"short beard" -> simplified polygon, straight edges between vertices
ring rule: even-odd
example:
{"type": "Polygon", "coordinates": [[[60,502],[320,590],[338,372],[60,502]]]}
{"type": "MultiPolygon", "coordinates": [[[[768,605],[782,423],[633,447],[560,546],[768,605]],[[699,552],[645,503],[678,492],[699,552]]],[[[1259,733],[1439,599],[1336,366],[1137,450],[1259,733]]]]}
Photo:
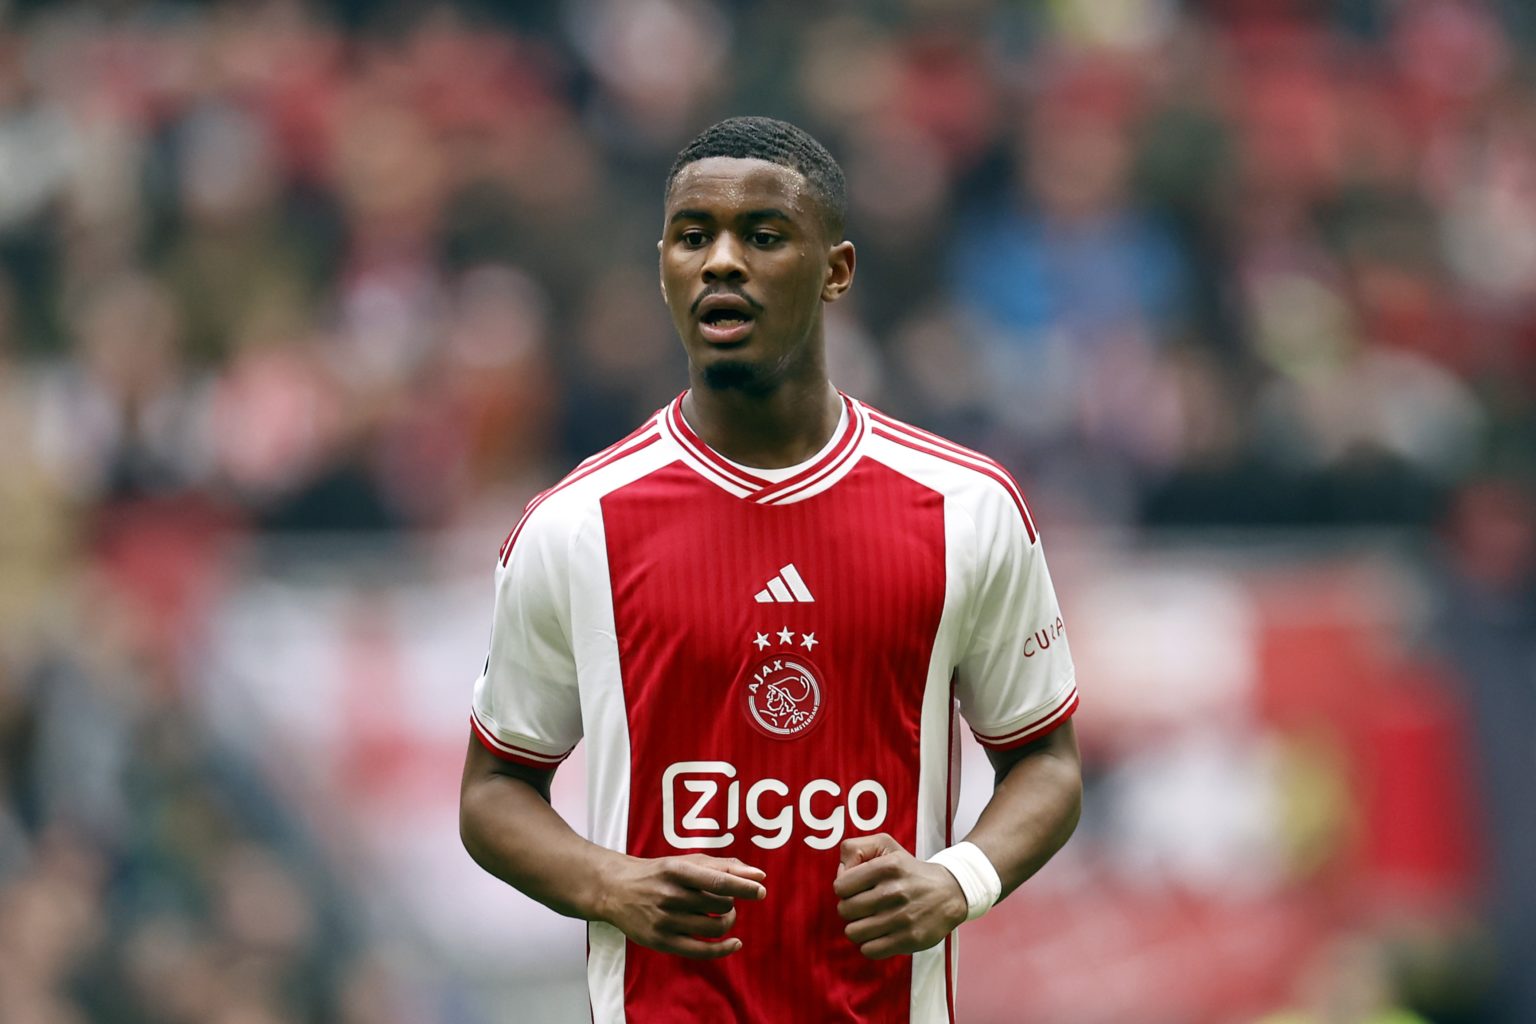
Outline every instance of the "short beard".
{"type": "Polygon", "coordinates": [[[703,381],[711,390],[722,391],[735,390],[750,396],[760,397],[773,391],[776,383],[764,369],[756,364],[742,361],[727,361],[710,364],[703,371],[703,381]]]}

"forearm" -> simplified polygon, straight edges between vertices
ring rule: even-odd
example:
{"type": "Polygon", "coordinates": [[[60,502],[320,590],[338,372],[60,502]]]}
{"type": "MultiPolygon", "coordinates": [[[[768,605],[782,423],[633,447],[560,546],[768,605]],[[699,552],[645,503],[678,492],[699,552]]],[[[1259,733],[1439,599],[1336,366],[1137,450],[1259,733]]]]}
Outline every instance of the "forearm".
{"type": "Polygon", "coordinates": [[[486,772],[467,777],[461,792],[460,833],[466,850],[480,867],[562,915],[588,920],[602,919],[602,879],[621,855],[598,846],[576,833],[530,781],[513,776],[486,772]]]}
{"type": "Polygon", "coordinates": [[[990,755],[999,776],[993,795],[966,839],[986,853],[1002,881],[1002,899],[1040,869],[1070,839],[1079,819],[1081,807],[1081,767],[1070,721],[1047,737],[1019,751],[990,755]]]}

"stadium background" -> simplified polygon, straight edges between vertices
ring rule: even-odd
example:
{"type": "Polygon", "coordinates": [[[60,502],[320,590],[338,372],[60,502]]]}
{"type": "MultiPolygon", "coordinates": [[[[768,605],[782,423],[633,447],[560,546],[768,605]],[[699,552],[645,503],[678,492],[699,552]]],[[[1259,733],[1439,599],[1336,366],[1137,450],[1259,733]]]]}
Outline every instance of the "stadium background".
{"type": "MultiPolygon", "coordinates": [[[[964,934],[961,1019],[969,1023],[1536,1022],[1536,285],[1536,14],[1523,0],[1152,0],[751,2],[746,0],[570,0],[564,4],[144,3],[0,4],[0,1019],[10,1024],[416,1024],[582,1020],[581,932],[480,875],[457,845],[454,807],[470,686],[484,654],[493,554],[526,498],[676,393],[684,372],[654,281],[661,177],[680,142],[717,117],[752,111],[797,119],[828,142],[849,172],[859,283],[828,316],[836,381],[888,411],[996,454],[1018,472],[1045,530],[1081,669],[1088,812],[1076,840],[1033,883],[964,934]]],[[[557,804],[581,820],[580,758],[557,779],[557,804]]],[[[985,798],[984,764],[969,750],[965,815],[985,798]]]]}

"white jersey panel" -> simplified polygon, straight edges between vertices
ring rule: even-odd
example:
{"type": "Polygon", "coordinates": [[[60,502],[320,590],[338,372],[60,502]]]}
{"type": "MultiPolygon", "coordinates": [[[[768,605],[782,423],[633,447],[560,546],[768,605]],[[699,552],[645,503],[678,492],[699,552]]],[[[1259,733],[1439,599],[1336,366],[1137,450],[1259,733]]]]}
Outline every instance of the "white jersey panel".
{"type": "MultiPolygon", "coordinates": [[[[594,588],[600,588],[608,608],[611,638],[611,605],[607,585],[606,552],[602,538],[600,498],[676,458],[676,450],[663,441],[653,422],[647,429],[584,463],[561,483],[534,499],[509,537],[497,570],[492,636],[485,670],[475,684],[472,708],[482,736],[500,753],[534,764],[558,765],[585,732],[583,697],[577,682],[582,658],[602,657],[598,652],[574,649],[573,615],[591,614],[594,588]]],[[[617,680],[617,651],[610,655],[617,680]]],[[[605,713],[602,722],[611,723],[611,714],[605,713]]]]}
{"type": "MultiPolygon", "coordinates": [[[[969,576],[968,553],[975,543],[970,519],[953,511],[945,502],[945,551],[946,573],[944,606],[930,659],[920,719],[918,801],[916,812],[916,857],[925,860],[949,845],[953,795],[958,789],[955,724],[954,659],[969,612],[967,580],[969,576]]],[[[911,992],[911,1022],[948,1022],[949,986],[945,959],[951,954],[958,936],[953,934],[943,943],[912,955],[911,992]]]]}
{"type": "MultiPolygon", "coordinates": [[[[586,462],[557,487],[536,499],[509,541],[505,567],[499,570],[490,666],[475,687],[475,720],[516,758],[529,761],[529,751],[556,755],[555,764],[584,736],[598,753],[587,759],[588,835],[596,844],[625,853],[629,803],[630,738],[615,627],[601,498],[678,458],[678,451],[653,428],[586,462]]],[[[592,921],[588,926],[588,989],[594,1020],[602,1024],[624,1024],[625,936],[610,925],[592,921]]]]}
{"type": "Polygon", "coordinates": [[[1069,715],[1076,705],[1075,677],[1060,610],[1038,539],[1015,485],[995,463],[876,414],[876,431],[865,454],[945,495],[946,537],[956,548],[949,553],[949,587],[967,595],[965,612],[935,651],[936,660],[942,650],[956,674],[956,695],[968,724],[985,746],[1010,746],[1042,734],[1069,715]]]}
{"type": "Polygon", "coordinates": [[[1028,539],[1024,524],[1010,502],[994,500],[974,510],[980,546],[980,579],[966,644],[959,663],[957,694],[968,722],[984,746],[1011,746],[1048,731],[1076,707],[1075,675],[1064,623],[1041,545],[1028,539]]]}
{"type": "Polygon", "coordinates": [[[558,511],[547,502],[529,510],[518,526],[511,549],[497,565],[492,632],[486,667],[474,686],[472,709],[481,736],[498,752],[519,760],[553,767],[569,753],[583,733],[574,654],[570,642],[569,544],[558,511]]]}
{"type": "MultiPolygon", "coordinates": [[[[583,725],[588,746],[587,793],[590,838],[595,844],[626,853],[630,799],[631,742],[617,640],[605,534],[600,505],[601,495],[629,483],[677,456],[664,442],[631,457],[608,471],[592,485],[593,494],[580,494],[582,511],[573,531],[571,554],[571,619],[583,725]]],[[[624,993],[626,938],[619,930],[603,922],[588,923],[587,991],[596,1024],[624,1024],[626,1019],[624,993]]]]}

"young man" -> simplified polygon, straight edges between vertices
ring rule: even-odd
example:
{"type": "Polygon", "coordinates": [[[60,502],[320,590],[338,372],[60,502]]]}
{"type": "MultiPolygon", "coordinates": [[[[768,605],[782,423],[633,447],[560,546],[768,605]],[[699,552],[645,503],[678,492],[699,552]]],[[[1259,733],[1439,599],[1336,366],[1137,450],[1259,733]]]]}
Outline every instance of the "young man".
{"type": "Polygon", "coordinates": [[[826,150],[798,128],[763,118],[734,118],[707,129],[680,153],[667,180],[660,285],[689,358],[689,389],[647,423],[532,501],[500,552],[491,653],[476,687],[461,798],[461,835],[483,868],[561,913],[590,921],[588,971],[593,1020],[631,1024],[952,1021],[954,929],[1026,880],[1067,841],[1080,811],[1080,771],[1070,718],[1078,702],[1064,629],[1031,516],[1014,481],[992,460],[884,416],[836,390],[827,379],[822,310],[853,283],[855,247],[843,238],[843,175],[826,150]],[[995,765],[997,788],[966,843],[950,844],[956,705],[995,765]],[[592,842],[578,835],[548,805],[550,777],[580,738],[587,738],[592,842]]]}

